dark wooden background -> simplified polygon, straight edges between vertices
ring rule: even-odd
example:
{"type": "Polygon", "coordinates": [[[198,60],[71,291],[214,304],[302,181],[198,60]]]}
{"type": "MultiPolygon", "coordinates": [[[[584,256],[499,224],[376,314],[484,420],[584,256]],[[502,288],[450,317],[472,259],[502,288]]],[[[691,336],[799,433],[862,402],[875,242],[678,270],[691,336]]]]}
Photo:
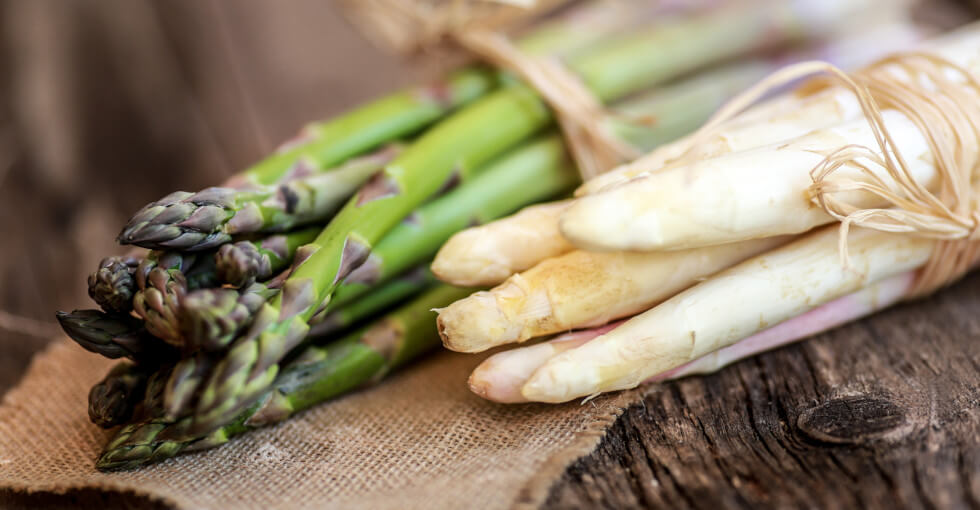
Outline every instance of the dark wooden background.
{"type": "MultiPolygon", "coordinates": [[[[86,304],[84,277],[104,254],[113,251],[112,239],[125,218],[143,204],[175,188],[196,189],[217,181],[255,160],[309,121],[419,78],[409,67],[375,50],[344,23],[328,0],[0,0],[0,394],[16,382],[31,358],[56,332],[51,312],[86,304]]],[[[980,345],[980,277],[974,276],[924,302],[909,304],[797,345],[745,361],[716,374],[652,388],[643,403],[625,413],[595,453],[572,466],[552,491],[548,507],[770,508],[980,508],[980,345]]],[[[64,496],[27,496],[0,492],[0,507],[26,508],[74,506],[147,507],[153,504],[139,498],[82,491],[64,496]]],[[[966,15],[941,2],[924,2],[924,15],[942,18],[966,15]]]]}

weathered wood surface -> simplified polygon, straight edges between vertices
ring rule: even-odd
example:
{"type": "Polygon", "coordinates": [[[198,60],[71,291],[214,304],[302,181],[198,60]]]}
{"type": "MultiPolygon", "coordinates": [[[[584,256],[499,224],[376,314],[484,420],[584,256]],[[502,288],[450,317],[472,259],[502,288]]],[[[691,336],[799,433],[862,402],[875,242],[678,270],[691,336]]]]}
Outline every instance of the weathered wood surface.
{"type": "MultiPolygon", "coordinates": [[[[52,311],[86,303],[82,275],[97,263],[127,214],[173,187],[192,189],[217,181],[253,160],[309,120],[412,80],[406,71],[359,39],[323,0],[290,0],[285,10],[280,2],[197,0],[0,0],[0,251],[0,310],[43,322],[27,329],[0,314],[0,394],[16,382],[33,353],[43,346],[52,311]]],[[[980,276],[975,276],[928,301],[906,305],[798,345],[751,359],[716,374],[653,388],[642,404],[627,411],[594,454],[573,465],[552,491],[547,507],[766,508],[980,508],[980,459],[977,367],[980,359],[980,276]]],[[[0,494],[0,508],[59,508],[64,507],[145,508],[152,503],[137,497],[83,491],[64,496],[0,494]]]]}
{"type": "Polygon", "coordinates": [[[975,275],[924,302],[910,303],[796,345],[742,362],[711,376],[691,378],[652,389],[641,406],[633,407],[621,418],[596,452],[572,466],[552,491],[548,506],[555,508],[573,507],[618,508],[642,505],[657,508],[980,508],[980,285],[980,275],[975,275]]]}

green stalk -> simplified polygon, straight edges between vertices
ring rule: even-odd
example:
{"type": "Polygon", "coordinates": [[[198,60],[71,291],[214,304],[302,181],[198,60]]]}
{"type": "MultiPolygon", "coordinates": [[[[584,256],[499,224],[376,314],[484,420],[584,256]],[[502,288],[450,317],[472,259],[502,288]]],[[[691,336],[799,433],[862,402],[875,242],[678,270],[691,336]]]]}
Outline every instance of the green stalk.
{"type": "Polygon", "coordinates": [[[391,279],[365,295],[344,306],[322,312],[313,317],[310,322],[312,327],[310,333],[310,337],[318,337],[345,330],[389,307],[401,302],[437,282],[434,276],[428,268],[426,263],[391,279]]]}
{"type": "MultiPolygon", "coordinates": [[[[218,363],[201,396],[195,412],[195,428],[199,431],[215,430],[253,402],[275,381],[279,362],[308,335],[308,321],[333,294],[339,284],[366,259],[382,236],[431,196],[459,168],[477,167],[550,124],[553,119],[549,110],[527,85],[513,84],[487,96],[451,116],[429,130],[382,171],[374,176],[347,204],[310,246],[310,256],[294,270],[278,296],[261,308],[250,331],[235,341],[224,360],[218,363]]],[[[797,22],[768,3],[753,3],[634,36],[623,37],[571,59],[569,65],[600,100],[609,100],[712,62],[768,44],[773,26],[797,22]],[[757,27],[764,20],[767,30],[720,44],[703,45],[699,38],[714,39],[714,32],[757,27]],[[687,44],[692,48],[676,49],[687,44]]]]}
{"type": "Polygon", "coordinates": [[[147,332],[140,321],[128,315],[110,315],[98,310],[77,310],[70,312],[56,312],[56,318],[67,335],[84,349],[111,359],[128,358],[136,362],[153,364],[172,357],[176,354],[172,348],[147,332]]]}
{"type": "Polygon", "coordinates": [[[411,134],[440,119],[453,110],[484,95],[497,85],[496,74],[487,69],[473,68],[453,73],[448,78],[425,85],[404,90],[366,104],[332,119],[307,125],[295,139],[286,143],[274,154],[225,182],[227,187],[242,189],[272,185],[288,179],[324,171],[373,148],[411,134]]]}
{"type": "Polygon", "coordinates": [[[89,403],[88,412],[91,422],[103,428],[111,428],[122,424],[130,420],[138,403],[142,400],[145,393],[146,384],[151,372],[146,366],[123,362],[115,365],[102,381],[93,386],[89,394],[89,403]]]}
{"type": "Polygon", "coordinates": [[[330,171],[289,180],[273,186],[245,189],[211,187],[196,193],[177,192],[146,206],[129,220],[119,237],[120,242],[150,248],[198,251],[218,246],[230,241],[232,236],[260,232],[282,232],[304,224],[326,221],[365,181],[391,161],[401,149],[391,144],[371,154],[353,159],[330,171]]]}
{"type": "Polygon", "coordinates": [[[288,267],[295,255],[298,248],[314,240],[322,228],[321,226],[314,226],[283,234],[276,234],[256,240],[249,240],[221,245],[215,256],[215,271],[219,281],[237,288],[247,287],[256,281],[266,280],[288,267]]]}
{"type": "MultiPolygon", "coordinates": [[[[367,104],[331,120],[311,124],[304,128],[296,139],[286,143],[273,155],[229,180],[227,187],[245,188],[275,184],[285,179],[315,171],[323,171],[379,145],[410,135],[440,119],[455,109],[476,99],[489,92],[498,85],[497,73],[476,67],[453,73],[445,80],[399,92],[367,104]]],[[[636,9],[619,9],[615,15],[603,14],[600,21],[589,19],[588,30],[584,30],[582,17],[561,18],[532,29],[517,44],[526,53],[538,55],[573,53],[621,29],[623,25],[621,21],[636,9]]],[[[609,12],[604,8],[592,7],[594,11],[609,12]]],[[[642,13],[651,9],[643,8],[642,13]]]]}
{"type": "Polygon", "coordinates": [[[742,61],[697,73],[694,77],[677,81],[616,105],[615,110],[622,117],[611,117],[606,120],[611,131],[634,146],[647,151],[673,140],[698,128],[719,108],[729,99],[762,78],[772,70],[772,66],[760,60],[742,61]]]}
{"type": "Polygon", "coordinates": [[[247,431],[279,422],[307,408],[383,378],[390,372],[438,345],[440,341],[435,328],[435,316],[430,310],[445,306],[469,294],[472,290],[439,285],[370,326],[324,346],[311,345],[285,367],[282,373],[258,401],[220,428],[207,435],[193,435],[190,418],[174,421],[160,418],[124,426],[107,445],[96,464],[97,468],[104,471],[130,469],[175,456],[183,451],[193,451],[218,446],[247,431]]]}
{"type": "Polygon", "coordinates": [[[526,205],[553,197],[570,189],[579,182],[573,164],[567,155],[562,140],[558,135],[552,134],[529,142],[491,163],[475,177],[449,193],[425,204],[384,236],[364,263],[351,273],[338,288],[326,310],[341,310],[379,284],[413,266],[431,258],[442,244],[456,232],[473,225],[487,222],[513,212],[526,205]]]}

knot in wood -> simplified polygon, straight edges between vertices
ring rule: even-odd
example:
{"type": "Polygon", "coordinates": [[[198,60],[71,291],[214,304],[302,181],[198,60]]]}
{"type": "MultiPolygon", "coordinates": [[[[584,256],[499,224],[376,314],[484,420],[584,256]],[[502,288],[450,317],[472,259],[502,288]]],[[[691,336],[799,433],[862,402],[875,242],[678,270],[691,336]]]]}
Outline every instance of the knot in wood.
{"type": "Polygon", "coordinates": [[[889,400],[860,395],[832,399],[804,411],[797,420],[797,426],[803,434],[819,441],[837,444],[858,444],[882,438],[906,424],[906,415],[902,408],[889,400]]]}

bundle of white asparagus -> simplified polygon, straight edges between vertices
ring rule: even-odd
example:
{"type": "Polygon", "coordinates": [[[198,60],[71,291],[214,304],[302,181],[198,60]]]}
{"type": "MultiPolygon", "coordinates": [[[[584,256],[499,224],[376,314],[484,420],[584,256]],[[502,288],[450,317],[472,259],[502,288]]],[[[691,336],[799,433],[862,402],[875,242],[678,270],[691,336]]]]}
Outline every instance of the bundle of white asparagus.
{"type": "MultiPolygon", "coordinates": [[[[446,281],[468,285],[497,285],[439,310],[438,325],[446,347],[468,353],[557,334],[550,340],[492,355],[471,374],[470,387],[479,395],[498,402],[562,402],[659,380],[714,371],[736,360],[812,335],[887,307],[920,290],[923,266],[952,251],[950,240],[969,238],[977,229],[976,204],[962,188],[977,187],[977,178],[951,178],[950,166],[977,169],[980,146],[980,24],[973,24],[922,45],[917,51],[942,59],[942,73],[907,62],[924,57],[908,54],[864,71],[881,82],[878,99],[903,87],[920,95],[910,98],[887,96],[879,110],[848,87],[831,81],[810,82],[734,116],[725,113],[698,132],[584,184],[573,199],[530,207],[510,217],[459,233],[444,246],[433,263],[433,272],[446,281]],[[907,105],[915,103],[941,121],[931,127],[907,105]],[[854,155],[829,171],[827,161],[846,153],[854,155]],[[842,239],[839,220],[869,227],[852,226],[842,239]],[[928,211],[942,212],[938,228],[928,211]]],[[[971,264],[977,247],[957,254],[971,264]]]]}

